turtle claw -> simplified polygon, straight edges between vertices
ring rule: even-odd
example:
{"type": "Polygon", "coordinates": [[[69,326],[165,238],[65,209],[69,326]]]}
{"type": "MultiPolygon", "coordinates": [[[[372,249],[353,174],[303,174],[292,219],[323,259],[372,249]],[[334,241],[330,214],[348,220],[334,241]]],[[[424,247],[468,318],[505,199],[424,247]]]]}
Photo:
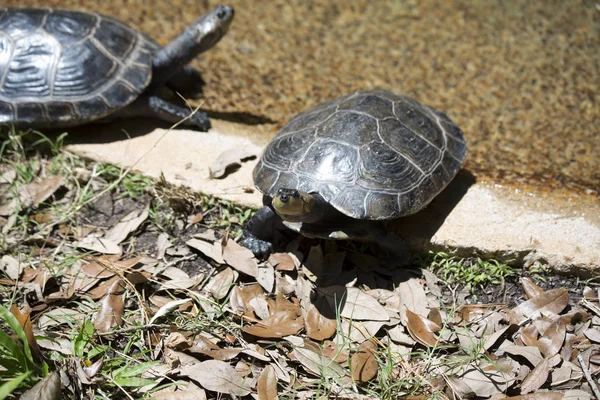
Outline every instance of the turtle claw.
{"type": "Polygon", "coordinates": [[[268,242],[249,235],[241,238],[239,243],[243,246],[247,248],[252,251],[256,258],[261,259],[267,259],[270,254],[273,253],[273,245],[268,242]]]}

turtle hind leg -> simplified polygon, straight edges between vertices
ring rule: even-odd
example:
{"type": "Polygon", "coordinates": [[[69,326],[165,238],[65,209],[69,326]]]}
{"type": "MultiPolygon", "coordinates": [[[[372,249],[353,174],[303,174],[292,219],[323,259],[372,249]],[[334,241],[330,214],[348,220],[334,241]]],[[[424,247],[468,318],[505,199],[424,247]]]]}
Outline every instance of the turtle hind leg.
{"type": "Polygon", "coordinates": [[[186,98],[191,98],[195,99],[200,98],[203,94],[203,88],[205,84],[201,73],[198,69],[188,66],[184,66],[182,70],[167,81],[166,85],[175,92],[186,98]]]}
{"type": "Polygon", "coordinates": [[[172,103],[157,96],[142,96],[131,104],[105,118],[103,122],[109,122],[115,119],[124,118],[146,117],[159,119],[172,124],[181,123],[180,126],[185,127],[195,128],[202,131],[208,131],[211,125],[208,116],[203,111],[196,111],[194,114],[189,108],[172,103]]]}
{"type": "Polygon", "coordinates": [[[167,101],[157,96],[149,96],[147,101],[148,107],[152,116],[171,123],[177,123],[181,122],[181,126],[188,127],[194,127],[202,131],[208,131],[211,127],[209,118],[206,113],[198,110],[192,114],[192,110],[167,101]]]}

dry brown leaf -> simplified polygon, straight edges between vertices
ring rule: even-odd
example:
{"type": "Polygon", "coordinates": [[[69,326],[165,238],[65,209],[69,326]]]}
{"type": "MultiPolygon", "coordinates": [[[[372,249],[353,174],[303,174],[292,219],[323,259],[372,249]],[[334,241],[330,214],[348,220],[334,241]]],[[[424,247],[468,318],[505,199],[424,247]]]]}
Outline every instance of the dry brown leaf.
{"type": "Polygon", "coordinates": [[[441,326],[443,325],[443,320],[442,315],[439,309],[440,308],[432,308],[429,313],[430,314],[426,317],[430,320],[436,324],[436,325],[441,326]]]}
{"type": "Polygon", "coordinates": [[[203,213],[197,213],[195,214],[189,215],[187,219],[187,223],[190,225],[194,225],[202,221],[204,217],[203,213]]]}
{"type": "Polygon", "coordinates": [[[583,288],[583,295],[586,300],[593,301],[598,301],[597,292],[595,291],[591,288],[587,286],[583,288]]]}
{"type": "Polygon", "coordinates": [[[324,295],[332,308],[336,310],[341,308],[340,315],[353,320],[389,321],[389,315],[385,309],[376,299],[357,288],[353,287],[335,286],[318,288],[318,293],[324,295]]]}
{"type": "Polygon", "coordinates": [[[224,393],[242,397],[248,395],[251,391],[250,383],[239,375],[235,368],[225,362],[217,360],[209,360],[203,362],[185,365],[179,368],[180,374],[187,376],[199,383],[203,388],[220,393],[224,393]]]}
{"type": "Polygon", "coordinates": [[[256,157],[259,151],[255,146],[237,146],[232,148],[231,148],[224,151],[212,162],[209,168],[209,176],[211,179],[215,179],[224,177],[228,168],[236,166],[241,166],[242,162],[256,157]]]}
{"type": "Polygon", "coordinates": [[[600,343],[600,332],[599,330],[590,328],[590,329],[585,330],[583,333],[589,340],[596,343],[600,343]]]}
{"type": "Polygon", "coordinates": [[[537,393],[528,394],[517,396],[505,397],[501,400],[561,400],[565,399],[564,393],[552,392],[539,392],[537,393]]]}
{"type": "Polygon", "coordinates": [[[106,296],[102,299],[99,312],[96,316],[94,323],[94,328],[100,333],[106,333],[112,330],[114,327],[122,325],[122,317],[124,309],[123,295],[125,288],[124,282],[120,279],[115,281],[108,290],[106,296]]]}
{"type": "Polygon", "coordinates": [[[342,344],[337,344],[332,340],[327,340],[322,343],[321,348],[321,354],[326,357],[330,358],[339,363],[345,363],[348,359],[348,354],[346,350],[342,344]]]}
{"type": "Polygon", "coordinates": [[[52,221],[53,217],[54,216],[50,213],[36,213],[38,214],[31,215],[29,216],[29,220],[41,224],[47,223],[52,221]]]}
{"type": "Polygon", "coordinates": [[[254,307],[250,304],[252,299],[259,297],[265,298],[263,290],[261,286],[257,284],[249,284],[251,285],[240,286],[234,286],[232,293],[229,300],[229,303],[234,312],[242,312],[246,317],[254,318],[254,307]]]}
{"type": "Polygon", "coordinates": [[[200,335],[196,335],[192,341],[191,346],[187,349],[189,352],[202,354],[217,360],[225,361],[230,360],[238,356],[243,349],[225,349],[221,348],[217,345],[206,338],[200,335]]]}
{"type": "Polygon", "coordinates": [[[9,185],[15,180],[17,176],[17,172],[16,168],[9,168],[7,164],[5,164],[1,166],[0,171],[0,184],[4,184],[9,185]]]}
{"type": "MultiPolygon", "coordinates": [[[[116,269],[123,272],[129,271],[135,266],[139,263],[142,263],[148,259],[143,256],[139,256],[128,259],[120,259],[120,257],[113,261],[111,260],[106,263],[116,269]]],[[[103,256],[98,258],[102,261],[103,256]]]]}
{"type": "Polygon", "coordinates": [[[329,338],[335,334],[337,325],[336,320],[328,318],[322,315],[314,304],[310,304],[305,316],[304,317],[304,322],[307,336],[312,339],[321,341],[329,338]]]}
{"type": "Polygon", "coordinates": [[[537,347],[539,333],[537,329],[534,325],[529,325],[521,329],[521,332],[519,337],[525,346],[533,346],[537,347]]]}
{"type": "Polygon", "coordinates": [[[243,331],[256,337],[269,338],[281,338],[290,335],[295,335],[304,327],[302,318],[295,318],[286,312],[276,312],[269,317],[252,326],[247,326],[243,328],[243,331]]]}
{"type": "Polygon", "coordinates": [[[162,306],[159,309],[152,317],[148,323],[152,324],[159,318],[168,314],[178,308],[182,305],[190,301],[192,299],[187,298],[185,299],[173,300],[162,306]]]}
{"type": "Polygon", "coordinates": [[[503,339],[512,334],[516,332],[519,328],[519,326],[515,324],[512,324],[508,326],[495,332],[486,339],[483,348],[486,350],[488,350],[498,343],[500,339],[503,339]]]}
{"type": "MultiPolygon", "coordinates": [[[[474,395],[469,398],[487,398],[505,392],[514,381],[514,376],[510,373],[505,373],[496,369],[495,365],[476,365],[470,364],[464,373],[455,378],[452,384],[453,390],[459,381],[470,389],[474,395]]],[[[465,390],[464,385],[460,390],[465,390]]]]}
{"type": "Polygon", "coordinates": [[[398,294],[401,300],[400,307],[400,315],[404,325],[406,322],[406,310],[409,310],[418,315],[425,316],[429,314],[427,297],[422,284],[418,278],[413,278],[400,283],[394,291],[398,294]]]}
{"type": "Polygon", "coordinates": [[[351,357],[351,368],[353,381],[366,382],[377,376],[378,368],[378,364],[375,352],[377,347],[375,343],[368,341],[361,344],[358,351],[351,357]]]}
{"type": "Polygon", "coordinates": [[[78,322],[84,319],[87,315],[80,311],[76,309],[66,308],[56,308],[46,312],[38,318],[37,324],[38,328],[42,330],[68,323],[78,322]]]}
{"type": "Polygon", "coordinates": [[[297,258],[289,253],[274,253],[269,256],[268,261],[269,264],[279,271],[292,271],[296,268],[298,264],[296,262],[297,258]]]}
{"type": "Polygon", "coordinates": [[[548,377],[550,370],[549,359],[546,357],[533,369],[523,381],[521,385],[521,394],[526,394],[534,391],[540,388],[546,381],[548,377]]]}
{"type": "Polygon", "coordinates": [[[511,323],[519,324],[529,318],[534,319],[542,313],[547,312],[553,313],[558,315],[567,306],[568,300],[568,292],[566,288],[559,288],[546,291],[529,300],[528,300],[509,311],[509,317],[511,323]]]}
{"type": "Polygon", "coordinates": [[[258,262],[251,251],[232,240],[228,240],[225,236],[222,241],[223,251],[223,258],[226,263],[238,271],[255,278],[258,276],[258,262]]]}
{"type": "Polygon", "coordinates": [[[95,300],[99,299],[106,295],[109,288],[117,281],[121,279],[119,276],[114,276],[104,281],[97,286],[89,290],[87,290],[86,294],[95,300]]]}
{"type": "Polygon", "coordinates": [[[23,272],[23,265],[17,259],[13,257],[8,255],[4,255],[0,260],[0,270],[4,272],[11,280],[17,281],[23,272]]]}
{"type": "Polygon", "coordinates": [[[62,184],[63,180],[61,176],[52,176],[41,181],[27,184],[19,188],[18,193],[18,200],[14,199],[6,205],[0,207],[0,215],[7,216],[13,214],[19,206],[23,209],[33,207],[35,207],[50,197],[62,184]]]}
{"type": "Polygon", "coordinates": [[[577,389],[572,389],[564,392],[564,400],[594,400],[594,396],[591,394],[583,390],[577,389]]]}
{"type": "Polygon", "coordinates": [[[428,320],[425,318],[412,312],[412,311],[408,309],[406,310],[407,324],[407,328],[409,333],[413,339],[425,346],[430,347],[434,347],[439,345],[439,342],[436,336],[431,329],[433,322],[428,320]]]}
{"type": "Polygon", "coordinates": [[[338,333],[334,339],[335,340],[351,340],[352,342],[361,343],[375,336],[386,323],[383,321],[356,321],[342,318],[339,325],[338,333]]]}
{"type": "Polygon", "coordinates": [[[398,325],[393,328],[387,331],[389,338],[394,342],[407,346],[413,346],[416,342],[409,334],[405,333],[405,329],[402,325],[398,325]]]}
{"type": "Polygon", "coordinates": [[[225,264],[222,253],[222,248],[221,243],[217,241],[212,243],[198,239],[194,238],[187,241],[186,245],[195,249],[199,251],[219,264],[225,264]]]}
{"type": "Polygon", "coordinates": [[[170,386],[166,388],[153,393],[149,398],[156,400],[207,400],[207,397],[205,391],[191,382],[188,382],[186,386],[182,389],[183,385],[179,383],[175,386],[170,386]]]}
{"type": "MultiPolygon", "coordinates": [[[[113,276],[116,272],[109,269],[105,264],[96,261],[92,261],[83,265],[81,271],[87,275],[94,278],[107,278],[113,276]]],[[[100,257],[105,257],[104,255],[100,257]]]]}
{"type": "Polygon", "coordinates": [[[304,326],[303,318],[301,316],[301,311],[299,305],[284,299],[280,293],[277,297],[276,308],[273,314],[254,325],[244,327],[243,331],[254,336],[265,338],[281,338],[285,336],[297,334],[304,326]]]}
{"type": "Polygon", "coordinates": [[[207,285],[207,289],[216,300],[220,300],[226,297],[230,291],[235,281],[238,279],[239,275],[238,273],[229,267],[227,267],[215,275],[207,285]]]}
{"type": "Polygon", "coordinates": [[[275,271],[273,267],[267,264],[266,265],[262,265],[258,267],[258,275],[256,276],[256,280],[264,289],[267,293],[271,293],[273,290],[275,282],[275,271]]]}
{"type": "Polygon", "coordinates": [[[156,400],[207,400],[206,394],[204,390],[191,382],[187,382],[186,386],[182,390],[182,386],[178,381],[177,385],[170,386],[166,388],[153,393],[149,398],[156,400]]]}
{"type": "Polygon", "coordinates": [[[55,371],[43,379],[39,382],[33,387],[21,395],[20,400],[59,400],[61,397],[61,382],[59,373],[55,371]]]}
{"type": "Polygon", "coordinates": [[[43,356],[35,338],[29,312],[23,313],[15,304],[11,304],[10,310],[17,320],[22,328],[25,334],[27,340],[32,351],[34,357],[38,360],[43,360],[43,356]]]}
{"type": "Polygon", "coordinates": [[[258,400],[274,400],[278,398],[277,385],[277,379],[275,369],[272,365],[267,365],[263,370],[258,378],[257,387],[258,400]]]}
{"type": "Polygon", "coordinates": [[[293,350],[291,354],[308,372],[320,377],[327,377],[340,378],[346,375],[345,370],[335,361],[318,353],[313,347],[309,348],[308,347],[302,348],[299,347],[293,350]]]}
{"type": "Polygon", "coordinates": [[[88,367],[84,367],[83,370],[88,378],[91,378],[97,375],[97,374],[101,369],[105,361],[101,358],[88,367]]]}
{"type": "Polygon", "coordinates": [[[164,281],[161,286],[161,289],[188,289],[192,287],[197,284],[199,280],[203,277],[202,275],[191,277],[184,271],[178,267],[169,266],[159,274],[166,277],[170,279],[164,281]]]}
{"type": "Polygon", "coordinates": [[[519,346],[510,344],[510,345],[501,347],[501,350],[510,355],[524,357],[529,363],[533,367],[537,366],[541,362],[543,358],[540,351],[538,347],[528,346],[519,346]]]}
{"type": "Polygon", "coordinates": [[[122,254],[122,248],[116,243],[110,240],[91,235],[90,234],[75,244],[76,247],[86,250],[95,251],[104,254],[122,254]]]}
{"type": "Polygon", "coordinates": [[[136,231],[143,222],[148,218],[149,212],[149,207],[147,206],[142,210],[134,210],[119,220],[119,222],[106,232],[103,238],[117,244],[119,244],[125,240],[132,232],[136,231]]]}
{"type": "Polygon", "coordinates": [[[544,290],[538,286],[530,279],[526,277],[521,277],[520,282],[528,299],[531,299],[536,296],[541,294],[545,291],[544,290]]]}
{"type": "Polygon", "coordinates": [[[542,337],[539,338],[538,343],[538,347],[543,355],[548,358],[553,356],[559,352],[564,342],[566,333],[566,323],[563,318],[559,318],[550,325],[545,331],[542,337]]]}

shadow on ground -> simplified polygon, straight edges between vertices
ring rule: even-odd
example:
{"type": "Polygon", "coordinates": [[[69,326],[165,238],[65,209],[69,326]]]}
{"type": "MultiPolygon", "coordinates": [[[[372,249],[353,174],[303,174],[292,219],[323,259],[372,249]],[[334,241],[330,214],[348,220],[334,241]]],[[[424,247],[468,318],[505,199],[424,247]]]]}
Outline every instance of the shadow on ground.
{"type": "Polygon", "coordinates": [[[411,244],[430,243],[431,239],[436,233],[442,225],[448,216],[465,195],[471,186],[476,183],[476,178],[469,170],[461,169],[457,175],[445,189],[431,202],[429,206],[417,213],[391,222],[389,226],[390,230],[396,232],[401,236],[411,237],[411,244]]]}

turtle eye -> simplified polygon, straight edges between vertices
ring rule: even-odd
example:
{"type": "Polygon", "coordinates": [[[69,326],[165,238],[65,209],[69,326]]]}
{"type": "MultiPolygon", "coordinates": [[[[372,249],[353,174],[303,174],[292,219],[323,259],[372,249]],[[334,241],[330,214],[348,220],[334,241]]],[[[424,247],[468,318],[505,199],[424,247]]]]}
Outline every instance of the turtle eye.
{"type": "Polygon", "coordinates": [[[283,188],[279,188],[277,192],[278,195],[280,196],[284,194],[285,192],[283,188]]]}
{"type": "Polygon", "coordinates": [[[300,198],[299,197],[299,192],[296,190],[292,190],[290,194],[296,199],[300,198]]]}

